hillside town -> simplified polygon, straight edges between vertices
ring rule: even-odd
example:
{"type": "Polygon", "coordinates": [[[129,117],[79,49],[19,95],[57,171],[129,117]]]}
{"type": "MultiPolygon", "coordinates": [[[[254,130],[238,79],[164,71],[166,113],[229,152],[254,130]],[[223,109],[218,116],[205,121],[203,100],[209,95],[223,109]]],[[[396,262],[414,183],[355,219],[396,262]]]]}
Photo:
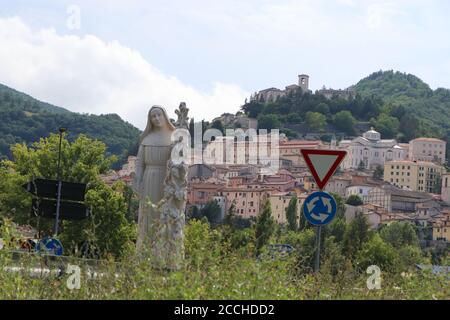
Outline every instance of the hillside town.
{"type": "MultiPolygon", "coordinates": [[[[346,203],[345,219],[348,223],[357,215],[365,215],[374,230],[393,221],[408,221],[418,226],[422,246],[434,246],[450,241],[450,175],[445,168],[446,143],[442,140],[422,137],[412,140],[407,144],[398,143],[392,139],[382,139],[381,135],[372,128],[361,136],[348,140],[328,143],[318,140],[290,140],[280,134],[279,151],[279,170],[274,174],[262,174],[262,165],[249,163],[248,158],[252,151],[248,142],[234,142],[236,150],[244,148],[247,161],[238,161],[234,164],[191,164],[189,170],[187,216],[194,207],[201,209],[214,200],[220,207],[220,220],[224,219],[231,207],[234,214],[244,219],[254,219],[259,215],[262,203],[269,198],[271,204],[273,218],[280,224],[286,224],[286,210],[292,197],[296,197],[299,201],[297,217],[301,217],[302,204],[307,196],[318,189],[306,165],[301,153],[301,149],[335,149],[347,151],[347,156],[324,190],[337,195],[347,200],[354,195],[361,199],[361,204],[346,203]]],[[[131,156],[121,170],[102,176],[104,180],[111,183],[121,179],[130,185],[135,169],[136,157],[131,156]]],[[[205,151],[218,141],[212,141],[204,145],[205,151]]]]}

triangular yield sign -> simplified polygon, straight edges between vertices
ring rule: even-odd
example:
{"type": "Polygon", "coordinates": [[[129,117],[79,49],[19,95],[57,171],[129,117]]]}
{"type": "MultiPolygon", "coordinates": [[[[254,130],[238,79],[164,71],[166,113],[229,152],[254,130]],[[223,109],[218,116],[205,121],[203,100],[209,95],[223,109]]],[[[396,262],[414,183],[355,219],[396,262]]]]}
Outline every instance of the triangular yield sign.
{"type": "Polygon", "coordinates": [[[325,187],[329,180],[336,170],[346,155],[346,151],[330,150],[318,150],[302,149],[301,152],[310,171],[318,186],[321,190],[325,187]]]}

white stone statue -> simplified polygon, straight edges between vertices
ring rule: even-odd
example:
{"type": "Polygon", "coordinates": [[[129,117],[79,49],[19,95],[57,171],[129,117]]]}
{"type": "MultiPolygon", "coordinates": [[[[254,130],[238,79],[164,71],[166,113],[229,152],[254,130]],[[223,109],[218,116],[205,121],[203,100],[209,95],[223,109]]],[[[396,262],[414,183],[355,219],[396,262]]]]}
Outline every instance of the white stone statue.
{"type": "MultiPolygon", "coordinates": [[[[187,176],[187,165],[183,162],[174,163],[171,159],[171,152],[175,145],[182,142],[178,141],[172,142],[171,140],[175,127],[170,121],[164,109],[159,106],[154,106],[149,110],[147,127],[141,135],[136,164],[136,172],[134,182],[134,188],[140,198],[138,225],[139,230],[137,242],[137,249],[139,253],[148,255],[151,259],[151,263],[157,268],[174,270],[179,269],[184,258],[184,235],[183,231],[185,219],[184,212],[186,202],[187,176]]],[[[187,108],[183,102],[176,112],[178,116],[177,126],[184,127],[187,122],[187,108]]]]}

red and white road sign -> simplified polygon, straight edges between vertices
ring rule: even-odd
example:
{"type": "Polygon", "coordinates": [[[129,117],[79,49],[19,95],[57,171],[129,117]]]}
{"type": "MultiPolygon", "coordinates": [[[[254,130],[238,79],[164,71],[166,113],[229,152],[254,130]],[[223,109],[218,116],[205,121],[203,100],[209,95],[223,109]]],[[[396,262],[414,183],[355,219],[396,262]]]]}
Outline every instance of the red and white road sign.
{"type": "Polygon", "coordinates": [[[302,148],[301,152],[310,171],[314,179],[318,186],[321,190],[325,187],[329,180],[336,170],[346,155],[346,151],[331,150],[303,149],[302,148]]]}

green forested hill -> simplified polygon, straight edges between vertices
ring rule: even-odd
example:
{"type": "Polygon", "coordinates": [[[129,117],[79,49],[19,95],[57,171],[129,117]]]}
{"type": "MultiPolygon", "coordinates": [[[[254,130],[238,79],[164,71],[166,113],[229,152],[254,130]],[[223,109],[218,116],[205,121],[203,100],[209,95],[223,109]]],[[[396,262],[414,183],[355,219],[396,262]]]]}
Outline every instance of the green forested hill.
{"type": "Polygon", "coordinates": [[[129,153],[133,154],[136,153],[139,130],[129,123],[124,121],[117,114],[97,115],[91,115],[74,113],[62,108],[39,101],[29,96],[2,85],[0,85],[0,158],[10,157],[10,153],[9,149],[11,144],[24,142],[31,143],[58,131],[58,127],[64,127],[68,129],[68,138],[72,140],[81,133],[85,134],[90,137],[103,141],[108,147],[108,152],[119,157],[118,166],[125,160],[129,153]]]}
{"type": "Polygon", "coordinates": [[[281,127],[287,134],[295,137],[306,132],[321,132],[325,135],[333,133],[339,135],[351,136],[357,133],[355,129],[358,124],[367,124],[373,126],[381,133],[383,138],[396,138],[404,143],[419,136],[435,137],[450,141],[450,90],[441,88],[433,90],[425,83],[414,75],[391,71],[378,71],[361,80],[354,87],[357,96],[348,100],[340,98],[336,96],[328,99],[317,92],[313,93],[297,91],[279,98],[274,102],[258,101],[251,101],[242,106],[242,110],[250,116],[258,117],[260,127],[269,129],[277,127],[281,127]]]}
{"type": "Polygon", "coordinates": [[[0,84],[0,99],[2,110],[4,107],[19,108],[29,111],[33,111],[38,112],[47,111],[53,113],[68,113],[69,111],[63,108],[52,105],[35,99],[30,96],[15,90],[4,85],[0,84]]]}
{"type": "Polygon", "coordinates": [[[360,95],[365,96],[376,96],[384,100],[386,104],[396,107],[404,108],[404,113],[416,117],[419,121],[418,131],[424,135],[445,138],[450,136],[450,89],[440,88],[433,91],[429,86],[416,76],[404,73],[391,71],[379,71],[363,79],[356,84],[355,88],[360,95]]]}

